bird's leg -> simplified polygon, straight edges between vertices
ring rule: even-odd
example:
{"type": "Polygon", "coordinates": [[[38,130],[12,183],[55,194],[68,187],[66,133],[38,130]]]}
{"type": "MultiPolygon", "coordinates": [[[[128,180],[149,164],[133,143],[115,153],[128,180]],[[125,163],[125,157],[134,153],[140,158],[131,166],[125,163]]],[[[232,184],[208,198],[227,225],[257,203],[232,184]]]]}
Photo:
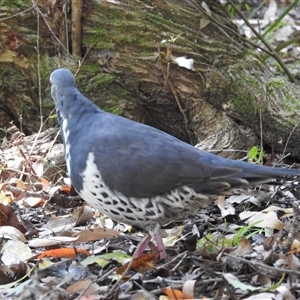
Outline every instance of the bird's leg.
{"type": "Polygon", "coordinates": [[[163,242],[160,230],[160,227],[158,223],[153,233],[153,235],[156,241],[158,252],[159,250],[160,259],[164,259],[168,256],[167,255],[163,242]]]}
{"type": "Polygon", "coordinates": [[[145,235],[143,239],[142,239],[138,245],[136,250],[135,253],[135,258],[140,257],[143,253],[145,249],[148,245],[151,240],[151,238],[152,238],[150,234],[146,234],[148,235],[145,235]]]}
{"type": "Polygon", "coordinates": [[[147,229],[150,234],[145,235],[145,236],[141,241],[137,247],[135,254],[135,257],[138,257],[142,255],[145,249],[148,245],[151,240],[152,236],[155,240],[157,245],[157,247],[160,257],[160,259],[165,259],[167,256],[160,231],[160,226],[157,222],[157,224],[150,225],[147,229]]]}

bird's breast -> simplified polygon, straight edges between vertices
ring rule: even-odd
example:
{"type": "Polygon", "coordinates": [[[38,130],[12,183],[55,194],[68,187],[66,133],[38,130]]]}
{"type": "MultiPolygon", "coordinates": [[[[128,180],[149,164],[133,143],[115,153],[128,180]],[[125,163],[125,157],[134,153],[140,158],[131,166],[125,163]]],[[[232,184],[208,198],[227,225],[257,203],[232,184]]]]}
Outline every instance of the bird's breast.
{"type": "Polygon", "coordinates": [[[187,186],[172,190],[165,194],[152,197],[143,197],[139,198],[131,197],[127,197],[120,192],[111,190],[106,184],[102,177],[101,172],[95,162],[95,156],[92,151],[87,155],[86,166],[80,176],[82,180],[82,187],[78,192],[86,202],[112,219],[139,227],[143,228],[156,223],[164,224],[171,221],[174,217],[179,215],[182,219],[194,213],[200,207],[205,206],[209,199],[204,195],[196,193],[193,189],[187,186]]]}

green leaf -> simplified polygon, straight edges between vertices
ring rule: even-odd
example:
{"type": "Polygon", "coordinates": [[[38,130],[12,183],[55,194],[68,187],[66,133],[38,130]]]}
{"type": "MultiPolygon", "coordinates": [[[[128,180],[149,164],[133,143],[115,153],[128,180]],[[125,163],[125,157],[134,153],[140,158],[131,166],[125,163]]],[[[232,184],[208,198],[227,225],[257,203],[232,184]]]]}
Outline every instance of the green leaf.
{"type": "Polygon", "coordinates": [[[250,150],[248,154],[248,160],[249,162],[258,164],[262,163],[263,159],[263,154],[264,154],[263,150],[256,146],[253,146],[250,150]]]}
{"type": "Polygon", "coordinates": [[[253,223],[252,223],[239,229],[239,231],[235,234],[234,239],[233,241],[234,245],[238,245],[241,238],[242,237],[244,236],[247,231],[254,230],[251,233],[247,235],[246,239],[248,239],[252,237],[254,235],[261,231],[261,229],[255,229],[253,230],[253,226],[254,227],[262,221],[258,221],[253,223]]]}
{"type": "Polygon", "coordinates": [[[258,147],[254,146],[250,149],[250,150],[248,154],[249,158],[250,161],[252,162],[256,160],[257,155],[258,151],[258,147]]]}

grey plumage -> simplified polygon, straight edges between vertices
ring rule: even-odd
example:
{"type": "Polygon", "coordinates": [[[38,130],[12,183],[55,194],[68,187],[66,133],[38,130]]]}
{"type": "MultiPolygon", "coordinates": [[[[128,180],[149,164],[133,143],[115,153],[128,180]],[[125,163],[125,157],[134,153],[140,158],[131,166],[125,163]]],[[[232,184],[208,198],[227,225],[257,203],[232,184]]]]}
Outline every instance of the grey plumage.
{"type": "Polygon", "coordinates": [[[93,206],[116,220],[126,222],[150,230],[154,228],[157,234],[158,224],[163,224],[173,219],[181,219],[195,212],[199,208],[231,188],[250,184],[267,183],[277,179],[300,175],[299,170],[265,167],[234,160],[227,159],[199,150],[188,144],[183,142],[168,134],[149,126],[134,122],[125,118],[104,112],[77,90],[72,73],[67,69],[57,69],[50,75],[51,93],[54,100],[62,132],[68,169],[73,186],[82,197],[93,206]]]}

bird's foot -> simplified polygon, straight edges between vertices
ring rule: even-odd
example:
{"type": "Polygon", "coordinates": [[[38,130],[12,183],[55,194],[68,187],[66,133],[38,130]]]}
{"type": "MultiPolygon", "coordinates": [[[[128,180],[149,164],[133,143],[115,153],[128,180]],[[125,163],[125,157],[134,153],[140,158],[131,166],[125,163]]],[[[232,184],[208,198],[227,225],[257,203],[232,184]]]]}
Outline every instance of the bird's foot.
{"type": "MultiPolygon", "coordinates": [[[[150,234],[148,234],[144,236],[144,237],[140,242],[138,245],[134,255],[134,259],[135,258],[142,256],[144,251],[150,242],[152,237],[150,234]]],[[[166,249],[165,251],[164,245],[160,234],[159,232],[159,236],[154,236],[156,241],[160,259],[165,259],[167,256],[166,249]]]]}

